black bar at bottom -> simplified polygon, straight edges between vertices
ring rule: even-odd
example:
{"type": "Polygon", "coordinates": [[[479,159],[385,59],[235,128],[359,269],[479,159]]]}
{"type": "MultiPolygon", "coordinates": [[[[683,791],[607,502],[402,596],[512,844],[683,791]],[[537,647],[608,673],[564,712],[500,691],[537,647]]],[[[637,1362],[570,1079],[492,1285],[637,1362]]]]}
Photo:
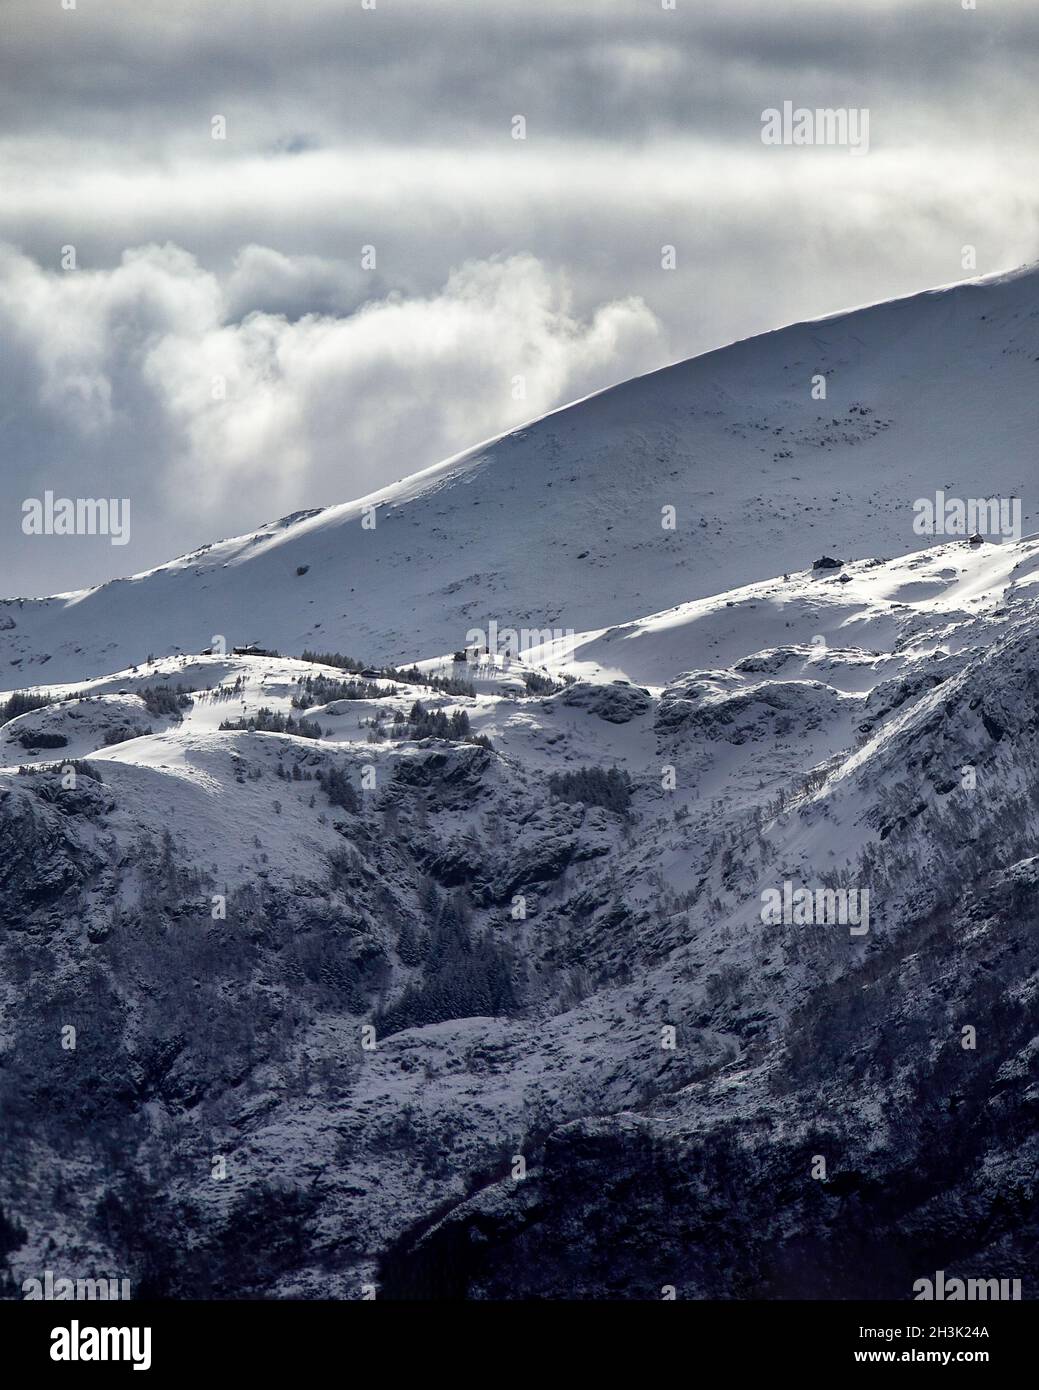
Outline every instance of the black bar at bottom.
{"type": "Polygon", "coordinates": [[[633,1370],[643,1359],[646,1376],[664,1373],[664,1357],[678,1357],[694,1376],[698,1367],[797,1375],[799,1371],[880,1372],[897,1365],[993,1369],[1005,1375],[1032,1360],[1037,1346],[1031,1303],[728,1302],[594,1303],[400,1303],[376,1300],[370,1303],[292,1302],[0,1302],[0,1341],[7,1382],[42,1372],[48,1385],[92,1373],[128,1374],[141,1383],[188,1375],[318,1373],[337,1362],[349,1378],[364,1377],[362,1366],[386,1357],[386,1369],[398,1377],[412,1364],[424,1377],[440,1362],[482,1367],[480,1379],[544,1374],[547,1339],[571,1360],[611,1358],[622,1352],[633,1370]],[[488,1363],[484,1339],[493,1335],[500,1353],[488,1363]]]}

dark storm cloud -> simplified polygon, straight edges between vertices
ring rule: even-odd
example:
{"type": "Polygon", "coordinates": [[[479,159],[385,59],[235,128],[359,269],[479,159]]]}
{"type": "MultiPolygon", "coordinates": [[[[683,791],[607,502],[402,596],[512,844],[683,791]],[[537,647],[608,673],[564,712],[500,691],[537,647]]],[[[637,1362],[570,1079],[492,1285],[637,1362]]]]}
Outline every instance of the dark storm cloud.
{"type": "Polygon", "coordinates": [[[745,116],[776,88],[798,87],[812,99],[863,96],[907,110],[934,101],[934,119],[943,120],[953,99],[973,105],[980,96],[993,119],[1013,111],[1014,93],[1033,82],[1039,45],[1039,10],[998,0],[978,0],[978,10],[965,12],[955,0],[841,3],[837,0],[726,0],[725,5],[678,0],[672,13],[651,0],[492,0],[380,0],[375,11],[344,3],[206,5],[193,0],[143,7],[131,0],[83,1],[73,13],[30,0],[5,0],[0,68],[0,119],[7,134],[67,134],[116,141],[131,150],[147,144],[155,155],[208,137],[209,115],[224,112],[244,148],[295,150],[341,140],[422,143],[491,139],[515,111],[526,111],[544,137],[644,138],[664,133],[699,132],[740,140],[745,116]],[[1006,82],[978,91],[985,73],[1001,72],[1006,82]]]}

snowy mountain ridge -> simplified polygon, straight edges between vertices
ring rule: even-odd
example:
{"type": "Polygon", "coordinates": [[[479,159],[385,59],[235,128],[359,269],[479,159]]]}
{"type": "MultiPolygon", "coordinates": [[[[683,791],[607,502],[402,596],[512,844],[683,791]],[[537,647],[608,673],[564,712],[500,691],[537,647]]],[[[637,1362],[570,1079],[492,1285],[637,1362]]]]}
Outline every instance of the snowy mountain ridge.
{"type": "Polygon", "coordinates": [[[913,502],[942,490],[959,498],[1023,498],[1023,531],[1039,530],[1031,489],[1036,373],[1039,356],[1039,271],[1030,268],[792,326],[717,350],[601,392],[352,503],[295,514],[247,535],[210,545],[152,571],[90,590],[44,599],[12,599],[0,606],[0,668],[29,683],[38,674],[59,682],[104,673],[153,655],[203,652],[220,633],[230,647],[253,643],[298,655],[306,648],[360,652],[374,662],[413,660],[460,648],[472,626],[601,629],[806,565],[825,552],[846,559],[902,554],[929,543],[913,529],[913,502]]]}

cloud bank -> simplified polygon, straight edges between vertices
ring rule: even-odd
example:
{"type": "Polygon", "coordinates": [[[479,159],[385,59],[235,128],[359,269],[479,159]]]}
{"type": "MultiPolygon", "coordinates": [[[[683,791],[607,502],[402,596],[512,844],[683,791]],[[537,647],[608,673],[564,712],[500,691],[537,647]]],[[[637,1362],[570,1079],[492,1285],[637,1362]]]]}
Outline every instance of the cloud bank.
{"type": "MultiPolygon", "coordinates": [[[[225,277],[205,270],[183,249],[169,244],[128,249],[114,269],[47,271],[11,247],[0,248],[0,339],[4,343],[0,411],[21,420],[18,469],[5,472],[3,507],[9,517],[20,513],[22,501],[51,489],[56,495],[130,497],[135,526],[120,566],[146,565],[206,538],[251,527],[279,514],[363,494],[567,400],[655,365],[666,348],[661,323],[638,297],[602,303],[587,319],[574,316],[566,274],[550,272],[532,255],[465,262],[432,295],[408,298],[394,292],[366,300],[360,290],[365,271],[314,258],[293,258],[257,245],[244,248],[225,277]],[[316,299],[327,305],[321,313],[306,308],[316,299]]],[[[80,584],[85,553],[110,566],[103,539],[32,537],[18,540],[28,564],[49,541],[50,574],[80,584]]]]}
{"type": "Polygon", "coordinates": [[[777,325],[1039,258],[1039,198],[1030,110],[1039,75],[1039,8],[994,0],[788,0],[677,1],[669,11],[657,0],[420,0],[212,3],[78,0],[74,11],[32,0],[4,0],[0,54],[0,356],[5,455],[0,591],[33,592],[98,581],[295,508],[348,499],[583,392],[777,325]],[[52,481],[79,496],[112,489],[139,497],[132,544],[116,555],[86,539],[49,549],[23,541],[7,502],[36,493],[52,481]],[[760,113],[784,104],[869,110],[870,153],[763,145],[760,113]],[[526,402],[512,399],[513,376],[527,377],[526,402]],[[62,272],[63,248],[72,246],[80,269],[62,272]],[[675,247],[675,269],[662,270],[662,246],[675,247]],[[376,269],[362,268],[362,247],[376,248],[376,269]],[[512,138],[517,113],[526,119],[525,140],[512,138]],[[212,398],[212,379],[223,376],[227,396],[212,398]]]}

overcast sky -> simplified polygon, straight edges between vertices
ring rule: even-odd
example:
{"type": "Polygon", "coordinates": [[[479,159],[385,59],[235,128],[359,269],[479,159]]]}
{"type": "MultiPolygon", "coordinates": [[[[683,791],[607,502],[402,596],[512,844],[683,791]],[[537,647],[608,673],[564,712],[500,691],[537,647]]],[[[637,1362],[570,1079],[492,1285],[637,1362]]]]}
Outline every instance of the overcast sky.
{"type": "Polygon", "coordinates": [[[978,274],[1038,258],[1035,95],[1039,80],[1039,5],[1007,0],[821,0],[618,0],[375,0],[236,0],[116,1],[2,0],[0,4],[0,415],[3,425],[0,594],[49,593],[132,572],[295,509],[348,500],[586,392],[759,330],[964,277],[962,246],[976,246],[978,274]],[[133,539],[123,547],[99,537],[24,537],[21,503],[50,489],[58,496],[130,498],[133,539]],[[869,109],[869,152],[762,144],[762,111],[783,104],[869,109]],[[676,247],[677,269],[661,269],[661,246],[676,247]],[[526,119],[526,140],[513,139],[515,115],[526,119]],[[375,247],[375,268],[362,266],[362,247],[375,247]],[[514,377],[525,377],[526,399],[514,400],[514,377]],[[61,268],[71,246],[77,269],[61,268]]]}

